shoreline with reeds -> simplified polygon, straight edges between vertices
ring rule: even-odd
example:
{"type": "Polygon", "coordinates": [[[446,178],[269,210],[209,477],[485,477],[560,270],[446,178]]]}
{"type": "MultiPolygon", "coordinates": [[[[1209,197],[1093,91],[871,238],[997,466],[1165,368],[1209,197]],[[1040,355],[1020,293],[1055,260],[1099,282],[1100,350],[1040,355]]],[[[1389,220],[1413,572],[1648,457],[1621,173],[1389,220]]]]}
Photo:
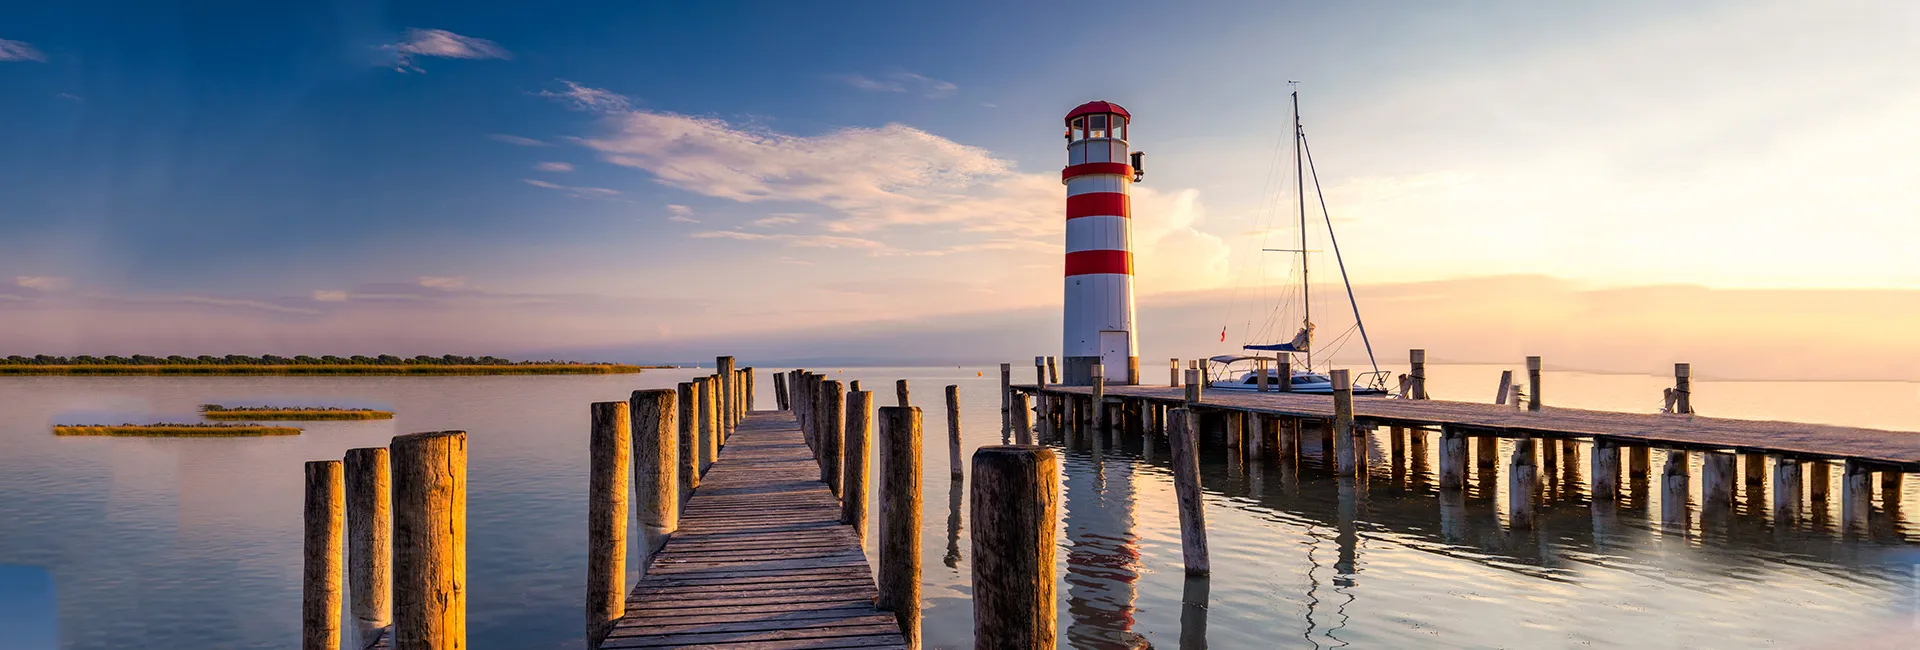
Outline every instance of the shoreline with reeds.
{"type": "Polygon", "coordinates": [[[248,437],[290,435],[299,435],[302,430],[296,427],[260,425],[200,424],[182,424],[166,423],[141,425],[135,424],[113,425],[55,425],[52,432],[57,436],[153,437],[248,437]]]}
{"type": "Polygon", "coordinates": [[[502,365],[368,365],[353,364],[335,365],[310,364],[290,365],[0,365],[0,376],[475,376],[498,375],[589,375],[641,373],[646,367],[622,364],[524,364],[502,365]]]}
{"type": "Polygon", "coordinates": [[[204,404],[201,408],[202,417],[211,420],[275,420],[298,421],[349,420],[378,420],[393,419],[394,413],[382,410],[328,407],[228,407],[216,404],[204,404]]]}

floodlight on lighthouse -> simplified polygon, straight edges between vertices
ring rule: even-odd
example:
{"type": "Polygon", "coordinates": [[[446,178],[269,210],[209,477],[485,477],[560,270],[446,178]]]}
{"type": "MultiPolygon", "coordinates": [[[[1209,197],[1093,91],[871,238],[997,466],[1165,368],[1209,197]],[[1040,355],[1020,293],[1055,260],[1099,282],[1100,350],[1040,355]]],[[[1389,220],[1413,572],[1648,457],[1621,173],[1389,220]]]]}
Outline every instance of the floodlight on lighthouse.
{"type": "Polygon", "coordinates": [[[1132,117],[1122,106],[1104,101],[1092,101],[1075,108],[1066,115],[1068,161],[1062,175],[1066,190],[1066,251],[1063,326],[1064,384],[1084,385],[1092,382],[1092,369],[1099,363],[1107,382],[1121,384],[1139,383],[1130,228],[1130,185],[1143,177],[1140,155],[1129,151],[1128,138],[1132,117]]]}

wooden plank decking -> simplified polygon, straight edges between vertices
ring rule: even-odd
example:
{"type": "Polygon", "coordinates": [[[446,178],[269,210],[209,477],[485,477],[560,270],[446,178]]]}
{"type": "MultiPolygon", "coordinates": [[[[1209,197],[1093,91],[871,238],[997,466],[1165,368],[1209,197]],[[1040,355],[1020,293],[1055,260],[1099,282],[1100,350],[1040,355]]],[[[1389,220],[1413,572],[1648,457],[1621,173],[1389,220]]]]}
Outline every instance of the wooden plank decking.
{"type": "MultiPolygon", "coordinates": [[[[1356,423],[1393,426],[1445,426],[1504,435],[1603,437],[1622,442],[1691,449],[1733,449],[1738,451],[1779,453],[1806,459],[1856,460],[1910,471],[1920,469],[1920,433],[1828,425],[1649,413],[1628,413],[1549,407],[1535,413],[1501,405],[1437,400],[1415,400],[1357,397],[1353,400],[1356,423]]],[[[1333,403],[1330,395],[1220,390],[1206,390],[1201,406],[1327,420],[1333,416],[1333,403]]],[[[1141,399],[1168,404],[1184,403],[1184,389],[1161,386],[1106,386],[1107,399],[1141,399]]],[[[1048,386],[1046,392],[1089,395],[1089,386],[1048,386]]],[[[1014,387],[1032,393],[1032,384],[1014,387]]]]}
{"type": "Polygon", "coordinates": [[[840,503],[819,480],[818,468],[790,413],[766,411],[747,414],[680,514],[679,527],[629,595],[626,611],[601,648],[716,648],[743,649],[906,648],[895,615],[875,609],[876,585],[856,535],[839,521],[840,503]]]}

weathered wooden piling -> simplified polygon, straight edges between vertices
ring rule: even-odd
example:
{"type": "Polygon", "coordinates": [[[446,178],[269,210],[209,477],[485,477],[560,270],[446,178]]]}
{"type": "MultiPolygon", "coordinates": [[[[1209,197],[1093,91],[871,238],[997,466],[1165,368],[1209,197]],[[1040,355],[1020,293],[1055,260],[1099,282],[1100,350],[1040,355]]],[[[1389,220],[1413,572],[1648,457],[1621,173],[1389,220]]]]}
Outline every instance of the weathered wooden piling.
{"type": "Polygon", "coordinates": [[[1730,511],[1733,504],[1735,480],[1735,462],[1733,453],[1721,451],[1710,451],[1703,454],[1702,479],[1703,508],[1718,511],[1730,511]]]}
{"type": "Polygon", "coordinates": [[[1889,513],[1897,513],[1900,506],[1903,482],[1902,478],[1903,472],[1892,469],[1888,469],[1880,472],[1880,489],[1882,504],[1882,510],[1889,513]]]}
{"type": "Polygon", "coordinates": [[[340,614],[342,602],[342,536],[345,514],[345,495],[341,460],[305,462],[303,597],[302,602],[302,647],[306,650],[338,650],[341,638],[340,614]]]}
{"type": "Polygon", "coordinates": [[[879,408],[881,499],[879,564],[877,583],[879,596],[875,603],[880,609],[894,612],[910,648],[919,648],[921,559],[918,533],[921,521],[921,411],[909,406],[879,408]]]}
{"type": "Polygon", "coordinates": [[[869,472],[874,422],[873,418],[872,395],[871,391],[855,390],[846,393],[844,412],[842,509],[840,522],[851,526],[862,547],[865,547],[867,537],[869,472]]]}
{"type": "Polygon", "coordinates": [[[1807,495],[1810,502],[1821,503],[1827,501],[1831,479],[1830,469],[1831,464],[1825,460],[1813,459],[1805,462],[1805,472],[1808,478],[1807,485],[1807,495]]]}
{"type": "Polygon", "coordinates": [[[597,647],[625,611],[629,506],[628,496],[632,472],[630,403],[624,402],[594,402],[590,408],[591,415],[588,511],[588,567],[586,605],[586,640],[591,647],[597,647]]]}
{"type": "Polygon", "coordinates": [[[779,410],[786,411],[790,409],[788,392],[786,384],[786,375],[777,373],[773,375],[776,402],[779,410]]]}
{"type": "Polygon", "coordinates": [[[1000,386],[1002,425],[1003,435],[1010,430],[1011,426],[1010,414],[1011,410],[1011,363],[1000,363],[1000,375],[1001,381],[1000,386]]]}
{"type": "Polygon", "coordinates": [[[1513,384],[1513,372],[1510,370],[1502,370],[1501,376],[1496,394],[1495,404],[1507,404],[1510,390],[1513,384]]]}
{"type": "Polygon", "coordinates": [[[1685,530],[1689,523],[1690,491],[1691,482],[1688,452],[1678,449],[1668,449],[1662,475],[1662,524],[1671,529],[1685,530]]]}
{"type": "Polygon", "coordinates": [[[1426,383],[1426,351],[1422,349],[1413,349],[1409,351],[1410,365],[1410,381],[1412,385],[1410,394],[1413,399],[1424,400],[1429,399],[1426,383]]]}
{"type": "Polygon", "coordinates": [[[1526,366],[1528,377],[1528,388],[1527,411],[1540,411],[1543,405],[1541,389],[1541,356],[1527,356],[1526,361],[1526,366]]]}
{"type": "Polygon", "coordinates": [[[716,374],[718,385],[714,387],[716,391],[716,411],[719,416],[715,449],[718,448],[717,440],[723,439],[732,432],[736,422],[735,403],[737,396],[734,389],[737,379],[734,356],[718,356],[716,360],[716,374]]]}
{"type": "Polygon", "coordinates": [[[1169,440],[1172,453],[1171,463],[1173,469],[1178,515],[1181,533],[1183,564],[1187,575],[1205,575],[1210,573],[1210,566],[1204,513],[1199,474],[1198,421],[1195,412],[1185,408],[1171,410],[1168,416],[1169,440]]]}
{"type": "Polygon", "coordinates": [[[1695,411],[1691,408],[1690,395],[1690,384],[1691,378],[1690,363],[1676,363],[1674,367],[1675,381],[1674,393],[1675,401],[1674,412],[1678,414],[1691,414],[1695,411]]]}
{"type": "Polygon", "coordinates": [[[677,392],[677,424],[676,459],[679,489],[689,495],[698,487],[700,474],[698,465],[699,411],[699,383],[691,382],[679,382],[677,392]]]}
{"type": "Polygon", "coordinates": [[[844,407],[845,401],[842,383],[836,380],[822,381],[819,403],[821,414],[819,421],[821,427],[816,436],[820,451],[820,479],[836,497],[843,496],[842,483],[843,475],[844,407]]]}
{"type": "Polygon", "coordinates": [[[1841,494],[1842,534],[1865,533],[1867,529],[1873,491],[1871,482],[1872,470],[1861,462],[1849,461],[1844,465],[1841,494]]]}
{"type": "Polygon", "coordinates": [[[718,458],[722,440],[727,433],[728,428],[722,402],[725,387],[717,376],[706,378],[702,394],[704,398],[704,420],[701,456],[702,460],[701,468],[704,473],[718,458]]]}
{"type": "Polygon", "coordinates": [[[1593,442],[1590,476],[1592,497],[1593,501],[1612,501],[1617,499],[1619,495],[1620,465],[1620,445],[1611,439],[1597,438],[1593,442]]]}
{"type": "Polygon", "coordinates": [[[1489,470],[1497,468],[1498,464],[1498,437],[1491,435],[1476,436],[1475,462],[1477,468],[1489,470]]]}
{"type": "Polygon", "coordinates": [[[1097,435],[1103,434],[1107,429],[1107,407],[1104,394],[1105,385],[1104,368],[1102,363],[1096,362],[1090,365],[1090,378],[1091,394],[1090,401],[1093,432],[1097,435]]]}
{"type": "Polygon", "coordinates": [[[467,648],[466,619],[467,607],[466,546],[467,492],[466,485],[467,445],[464,431],[443,431],[396,436],[390,444],[393,482],[394,555],[392,639],[395,650],[467,648]]]}
{"type": "Polygon", "coordinates": [[[714,459],[711,441],[718,432],[717,414],[715,408],[715,393],[718,387],[716,382],[712,376],[694,379],[694,385],[696,435],[693,446],[695,472],[703,474],[714,459]]]}
{"type": "Polygon", "coordinates": [[[1270,453],[1268,448],[1272,443],[1272,430],[1270,418],[1263,414],[1257,413],[1247,413],[1248,456],[1249,460],[1257,462],[1262,460],[1270,453]]]}
{"type": "Polygon", "coordinates": [[[350,612],[359,639],[365,644],[376,640],[391,623],[391,560],[392,554],[390,498],[391,490],[389,453],[385,447],[351,449],[346,452],[343,465],[346,503],[348,590],[351,595],[350,612]]]}
{"type": "Polygon", "coordinates": [[[1743,481],[1745,485],[1751,487],[1764,486],[1767,481],[1766,454],[1758,452],[1742,452],[1744,478],[1743,481]]]}
{"type": "Polygon", "coordinates": [[[744,396],[744,403],[742,407],[742,418],[747,413],[753,411],[756,403],[755,378],[755,370],[752,366],[741,369],[742,389],[744,396]]]}
{"type": "Polygon", "coordinates": [[[1046,360],[1047,372],[1050,383],[1055,384],[1059,383],[1057,368],[1055,361],[1055,357],[1047,355],[1046,360]]]}
{"type": "Polygon", "coordinates": [[[1645,444],[1631,444],[1626,445],[1628,456],[1628,473],[1630,478],[1647,478],[1650,474],[1650,447],[1645,444]]]}
{"type": "Polygon", "coordinates": [[[1798,519],[1802,493],[1802,473],[1799,459],[1781,456],[1775,459],[1773,487],[1775,519],[1777,523],[1790,523],[1798,519]]]}
{"type": "Polygon", "coordinates": [[[1036,356],[1034,359],[1034,365],[1036,389],[1044,391],[1051,382],[1048,381],[1047,374],[1045,368],[1045,356],[1036,356]]]}
{"type": "Polygon", "coordinates": [[[1440,475],[1439,480],[1441,489],[1452,490],[1459,490],[1464,487],[1468,454],[1467,443],[1467,435],[1456,429],[1449,427],[1442,427],[1439,454],[1440,475]]]}
{"type": "Polygon", "coordinates": [[[633,390],[629,400],[629,416],[631,420],[631,454],[633,461],[633,490],[637,504],[637,518],[642,528],[644,554],[639,563],[644,572],[651,558],[678,527],[679,504],[676,483],[679,461],[678,427],[679,413],[676,408],[676,390],[633,390]]]}
{"type": "Polygon", "coordinates": [[[1028,396],[1024,393],[1015,392],[1011,397],[1013,405],[1009,415],[1011,420],[1013,435],[1016,445],[1033,445],[1032,420],[1028,396]]]}
{"type": "Polygon", "coordinates": [[[1330,374],[1335,412],[1332,425],[1337,471],[1343,475],[1358,475],[1364,473],[1364,451],[1360,449],[1354,430],[1352,395],[1350,371],[1346,369],[1332,369],[1330,374]]]}
{"type": "Polygon", "coordinates": [[[1264,357],[1255,357],[1256,391],[1262,393],[1269,392],[1269,378],[1266,372],[1266,363],[1267,359],[1264,357]]]}
{"type": "Polygon", "coordinates": [[[1179,360],[1178,358],[1170,358],[1170,387],[1179,387],[1181,383],[1179,360]]]}
{"type": "Polygon", "coordinates": [[[1291,359],[1287,354],[1276,354],[1276,378],[1277,382],[1276,389],[1280,392],[1293,392],[1292,380],[1291,359]]]}
{"type": "Polygon", "coordinates": [[[950,476],[954,478],[960,478],[964,476],[961,457],[961,440],[960,417],[958,389],[958,385],[947,385],[945,390],[948,438],[948,446],[950,461],[950,476]]]}
{"type": "Polygon", "coordinates": [[[900,379],[895,382],[897,397],[897,406],[903,408],[910,407],[908,379],[900,379]]]}
{"type": "Polygon", "coordinates": [[[1509,524],[1514,529],[1527,529],[1535,526],[1539,479],[1538,468],[1535,457],[1536,438],[1525,437],[1515,439],[1508,470],[1509,524]]]}
{"type": "Polygon", "coordinates": [[[1190,404],[1202,403],[1204,397],[1200,370],[1192,368],[1185,370],[1185,401],[1190,404]]]}
{"type": "Polygon", "coordinates": [[[1059,459],[1051,448],[1024,446],[991,446],[978,449],[972,457],[973,479],[970,495],[974,628],[975,648],[1047,649],[1056,647],[1055,558],[1059,517],[1059,459]]]}

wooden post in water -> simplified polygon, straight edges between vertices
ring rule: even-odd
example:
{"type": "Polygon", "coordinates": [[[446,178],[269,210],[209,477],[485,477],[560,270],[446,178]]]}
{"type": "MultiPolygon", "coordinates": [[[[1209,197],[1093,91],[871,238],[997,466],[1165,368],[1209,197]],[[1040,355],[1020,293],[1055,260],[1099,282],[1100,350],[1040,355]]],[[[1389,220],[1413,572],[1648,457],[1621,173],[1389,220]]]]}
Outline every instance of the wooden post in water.
{"type": "Polygon", "coordinates": [[[1259,413],[1250,412],[1246,414],[1249,444],[1248,449],[1248,457],[1250,461],[1261,461],[1267,454],[1267,448],[1272,437],[1270,422],[1267,417],[1259,413]]]}
{"type": "Polygon", "coordinates": [[[836,497],[844,496],[842,485],[843,472],[844,410],[845,400],[842,383],[836,380],[822,381],[819,403],[821,414],[819,421],[821,427],[817,435],[821,458],[819,472],[820,479],[836,497]]]}
{"type": "Polygon", "coordinates": [[[1179,358],[1170,358],[1170,387],[1177,387],[1181,386],[1181,381],[1179,363],[1179,358]]]}
{"type": "Polygon", "coordinates": [[[1047,371],[1050,384],[1059,384],[1057,368],[1054,356],[1047,356],[1046,361],[1047,371]]]}
{"type": "Polygon", "coordinates": [[[1090,365],[1090,401],[1092,425],[1095,436],[1104,435],[1107,429],[1107,410],[1104,397],[1105,381],[1103,363],[1095,362],[1090,365]]]}
{"type": "Polygon", "coordinates": [[[1269,379],[1266,370],[1266,358],[1262,357],[1255,357],[1256,388],[1257,392],[1264,393],[1269,391],[1269,379]]]}
{"type": "Polygon", "coordinates": [[[785,374],[776,373],[773,376],[775,395],[778,408],[782,411],[788,411],[790,407],[785,374]]]}
{"type": "Polygon", "coordinates": [[[1275,430],[1277,459],[1285,465],[1290,466],[1297,462],[1299,441],[1298,428],[1298,418],[1288,418],[1274,420],[1275,430]]]}
{"type": "Polygon", "coordinates": [[[1352,391],[1349,369],[1334,369],[1330,371],[1334,412],[1332,423],[1337,471],[1342,475],[1363,475],[1362,451],[1358,449],[1358,441],[1354,434],[1352,391]]]}
{"type": "Polygon", "coordinates": [[[1034,368],[1036,379],[1036,391],[1044,391],[1048,383],[1045,367],[1046,356],[1036,356],[1034,359],[1034,368]]]}
{"type": "Polygon", "coordinates": [[[1774,511],[1776,523],[1790,523],[1798,519],[1802,493],[1802,477],[1800,462],[1793,458],[1782,456],[1775,458],[1773,489],[1774,501],[1774,511]]]}
{"type": "Polygon", "coordinates": [[[867,501],[873,426],[872,392],[856,390],[846,393],[844,413],[845,424],[841,523],[851,526],[863,549],[866,545],[868,512],[867,501]]]}
{"type": "Polygon", "coordinates": [[[626,552],[628,547],[629,490],[632,473],[630,404],[623,401],[591,403],[591,414],[588,513],[588,567],[586,603],[586,642],[596,649],[613,626],[625,613],[626,552]]]}
{"type": "Polygon", "coordinates": [[[1890,514],[1897,514],[1901,500],[1902,487],[1903,483],[1903,472],[1893,469],[1888,469],[1880,472],[1880,488],[1883,511],[1890,514]]]}
{"type": "Polygon", "coordinates": [[[1188,575],[1206,575],[1210,573],[1205,521],[1199,475],[1198,425],[1196,415],[1187,408],[1169,410],[1168,424],[1178,515],[1181,533],[1183,564],[1188,575]]]}
{"type": "Polygon", "coordinates": [[[879,410],[881,501],[877,608],[895,613],[909,648],[920,648],[920,588],[921,566],[919,531],[921,520],[921,411],[913,407],[884,407],[879,410]]]}
{"type": "Polygon", "coordinates": [[[1650,447],[1642,442],[1626,445],[1629,457],[1629,478],[1644,478],[1650,475],[1650,447]]]}
{"type": "Polygon", "coordinates": [[[1467,445],[1467,436],[1458,430],[1442,426],[1439,454],[1439,481],[1441,489],[1459,490],[1464,487],[1468,454],[1467,445]]]}
{"type": "Polygon", "coordinates": [[[1292,384],[1291,359],[1289,355],[1276,353],[1276,372],[1278,384],[1276,389],[1281,392],[1292,392],[1293,389],[1292,384]]]}
{"type": "Polygon", "coordinates": [[[895,382],[897,397],[897,406],[901,408],[906,408],[910,406],[909,395],[909,387],[907,379],[900,379],[895,382]]]}
{"type": "Polygon", "coordinates": [[[1426,387],[1426,351],[1422,349],[1411,349],[1410,354],[1410,371],[1412,386],[1411,395],[1413,399],[1423,400],[1430,399],[1426,387]]]}
{"type": "Polygon", "coordinates": [[[1536,439],[1531,437],[1515,438],[1508,471],[1509,481],[1508,489],[1510,526],[1516,529],[1534,528],[1535,523],[1537,490],[1539,483],[1538,467],[1535,458],[1536,439]]]}
{"type": "Polygon", "coordinates": [[[1543,404],[1541,392],[1541,356],[1527,356],[1526,364],[1529,386],[1527,410],[1536,412],[1541,410],[1543,404]]]}
{"type": "Polygon", "coordinates": [[[1000,382],[1002,423],[1003,436],[1011,427],[1011,363],[1001,363],[1000,368],[1001,384],[1000,382]]]}
{"type": "Polygon", "coordinates": [[[1668,449],[1663,469],[1662,490],[1662,524],[1667,527],[1684,531],[1688,525],[1691,480],[1688,456],[1686,451],[1678,449],[1668,449]]]}
{"type": "Polygon", "coordinates": [[[1185,371],[1186,386],[1185,387],[1185,401],[1189,404],[1196,404],[1202,402],[1203,394],[1199,370],[1190,368],[1185,371]]]}
{"type": "Polygon", "coordinates": [[[633,489],[637,503],[637,518],[642,528],[643,540],[643,556],[639,562],[643,575],[652,557],[677,528],[678,504],[676,483],[679,461],[676,390],[634,390],[630,395],[631,449],[633,461],[633,489]]]}
{"type": "Polygon", "coordinates": [[[1677,363],[1674,365],[1675,383],[1674,395],[1675,401],[1674,412],[1678,414],[1693,414],[1690,401],[1690,363],[1677,363]]]}
{"type": "Polygon", "coordinates": [[[728,431],[727,417],[724,411],[722,402],[725,392],[725,386],[718,376],[707,377],[704,392],[707,425],[703,428],[707,434],[702,438],[702,472],[707,471],[717,460],[721,444],[728,431]]]}
{"type": "Polygon", "coordinates": [[[1029,407],[1028,395],[1023,392],[1016,392],[1012,394],[1012,409],[1010,413],[1014,439],[1017,445],[1029,445],[1033,444],[1031,411],[1029,407]]]}
{"type": "Polygon", "coordinates": [[[961,456],[961,436],[958,385],[947,385],[945,389],[947,412],[948,446],[950,461],[950,476],[955,479],[964,478],[961,456]]]}
{"type": "Polygon", "coordinates": [[[1482,469],[1492,469],[1497,468],[1498,452],[1498,438],[1493,434],[1476,436],[1476,467],[1482,469]]]}
{"type": "Polygon", "coordinates": [[[1735,469],[1734,454],[1722,451],[1709,451],[1704,454],[1702,484],[1703,510],[1730,511],[1734,501],[1735,469]]]}
{"type": "Polygon", "coordinates": [[[1501,376],[1494,404],[1503,405],[1507,403],[1510,390],[1513,380],[1513,374],[1511,370],[1503,370],[1501,376]]]}
{"type": "Polygon", "coordinates": [[[1830,469],[1831,465],[1828,461],[1817,459],[1806,461],[1806,473],[1808,477],[1807,493],[1810,502],[1823,503],[1827,500],[1831,479],[1830,469]]]}
{"type": "Polygon", "coordinates": [[[698,382],[679,382],[677,390],[677,431],[676,452],[673,456],[677,469],[679,489],[690,497],[699,484],[698,451],[698,382]]]}
{"type": "Polygon", "coordinates": [[[744,404],[742,408],[742,416],[754,410],[756,400],[755,397],[755,369],[752,367],[746,367],[741,370],[742,383],[744,396],[744,404]]]}
{"type": "Polygon", "coordinates": [[[1595,437],[1591,464],[1591,483],[1592,498],[1595,502],[1617,500],[1619,493],[1620,467],[1620,447],[1618,443],[1610,439],[1595,437]]]}
{"type": "Polygon", "coordinates": [[[1744,484],[1750,487],[1763,486],[1767,483],[1767,474],[1765,461],[1766,457],[1764,453],[1754,452],[1747,452],[1742,454],[1744,465],[1744,484]]]}
{"type": "Polygon", "coordinates": [[[973,455],[973,483],[970,494],[971,542],[974,553],[972,573],[975,648],[1052,649],[1056,644],[1056,594],[1055,563],[1059,514],[1059,459],[1052,449],[1043,447],[1009,446],[980,447],[973,455]]]}
{"type": "Polygon", "coordinates": [[[718,448],[717,440],[722,440],[732,432],[735,421],[735,393],[734,388],[737,378],[735,371],[735,359],[731,356],[718,356],[716,360],[716,374],[718,385],[714,387],[716,391],[716,411],[719,415],[719,426],[716,430],[717,434],[715,448],[718,448]]]}
{"type": "Polygon", "coordinates": [[[1841,490],[1842,534],[1866,533],[1867,529],[1873,491],[1871,483],[1872,469],[1857,461],[1850,460],[1845,463],[1841,490]]]}
{"type": "Polygon", "coordinates": [[[340,613],[342,602],[342,537],[345,513],[345,495],[341,460],[305,462],[303,597],[302,604],[302,646],[304,650],[338,650],[341,638],[340,613]]]}
{"type": "Polygon", "coordinates": [[[390,463],[388,450],[382,447],[349,449],[346,453],[343,466],[346,500],[348,590],[351,595],[350,614],[356,627],[357,637],[364,644],[372,644],[391,623],[391,556],[390,463]]]}
{"type": "Polygon", "coordinates": [[[466,433],[460,430],[399,435],[390,442],[393,486],[394,551],[393,602],[393,647],[397,650],[466,648],[467,578],[466,574],[467,456],[466,433]]]}
{"type": "Polygon", "coordinates": [[[718,384],[712,376],[695,379],[695,420],[697,428],[693,447],[695,472],[703,475],[714,458],[710,451],[710,442],[716,434],[715,392],[718,384]]]}

